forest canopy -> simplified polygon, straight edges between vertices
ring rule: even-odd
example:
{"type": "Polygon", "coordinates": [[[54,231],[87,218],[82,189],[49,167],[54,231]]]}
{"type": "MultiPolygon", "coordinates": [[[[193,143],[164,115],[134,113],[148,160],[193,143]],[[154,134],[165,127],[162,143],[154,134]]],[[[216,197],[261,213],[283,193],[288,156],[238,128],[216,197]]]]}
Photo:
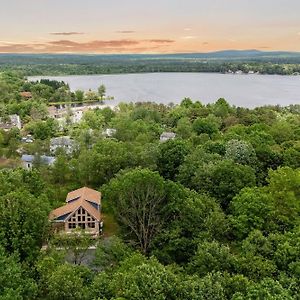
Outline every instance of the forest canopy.
{"type": "MultiPolygon", "coordinates": [[[[268,106],[251,109],[232,106],[223,98],[207,105],[186,98],[178,106],[151,103],[121,104],[117,107],[89,110],[79,122],[67,122],[62,126],[49,114],[48,107],[56,100],[68,102],[81,102],[86,93],[72,93],[66,83],[53,81],[29,82],[18,72],[0,72],[0,117],[5,121],[11,114],[19,114],[23,127],[0,131],[0,299],[79,299],[104,299],[108,300],[127,299],[181,299],[185,300],[242,299],[300,299],[300,106],[296,104],[286,107],[268,106]],[[64,204],[67,192],[85,186],[101,191],[104,220],[103,235],[95,242],[83,234],[81,238],[57,239],[48,220],[49,211],[64,204]],[[71,154],[59,148],[54,154],[49,151],[50,138],[68,136],[78,144],[71,154]],[[29,171],[22,168],[20,157],[24,153],[37,157],[29,171]],[[52,154],[56,159],[52,166],[43,165],[38,157],[52,154]],[[169,133],[170,140],[161,141],[162,133],[169,133]],[[33,141],[27,144],[21,141],[29,135],[33,141]],[[114,129],[112,136],[103,135],[107,129],[114,129]],[[31,93],[30,99],[21,96],[22,91],[31,93]],[[88,250],[92,243],[95,247],[91,256],[88,250]]],[[[106,90],[99,84],[99,91],[98,101],[106,90]]]]}

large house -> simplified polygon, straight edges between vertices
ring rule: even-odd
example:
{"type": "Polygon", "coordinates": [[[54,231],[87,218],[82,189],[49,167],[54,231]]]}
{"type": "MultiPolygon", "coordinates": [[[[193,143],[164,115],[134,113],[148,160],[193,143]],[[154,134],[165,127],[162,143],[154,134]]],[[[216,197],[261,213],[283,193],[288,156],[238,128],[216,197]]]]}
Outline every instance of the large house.
{"type": "Polygon", "coordinates": [[[66,200],[66,205],[65,205],[54,210],[50,213],[49,219],[52,221],[54,229],[57,231],[63,231],[67,233],[72,233],[76,228],[80,228],[93,235],[97,237],[102,230],[101,205],[101,193],[92,189],[84,187],[68,193],[66,200]]]}

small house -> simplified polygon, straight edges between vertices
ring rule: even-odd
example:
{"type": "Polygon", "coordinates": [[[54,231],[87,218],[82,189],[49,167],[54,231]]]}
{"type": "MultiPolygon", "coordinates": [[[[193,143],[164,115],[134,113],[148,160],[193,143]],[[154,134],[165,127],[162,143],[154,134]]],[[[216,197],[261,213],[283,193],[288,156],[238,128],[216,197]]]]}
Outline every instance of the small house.
{"type": "Polygon", "coordinates": [[[72,233],[77,227],[92,235],[97,236],[101,233],[103,224],[101,216],[101,193],[95,190],[85,187],[69,192],[66,198],[66,204],[54,210],[50,213],[49,218],[53,225],[54,230],[58,232],[61,231],[68,233],[72,233]]]}
{"type": "Polygon", "coordinates": [[[22,162],[24,168],[28,170],[32,168],[35,163],[38,164],[40,163],[41,164],[50,166],[54,164],[55,160],[55,157],[48,156],[42,155],[43,156],[31,155],[23,154],[21,158],[22,162]]]}
{"type": "Polygon", "coordinates": [[[166,141],[175,139],[176,135],[174,132],[163,132],[160,136],[160,142],[166,142],[166,141]]]}
{"type": "Polygon", "coordinates": [[[25,99],[27,100],[32,98],[32,93],[27,91],[22,91],[24,92],[20,92],[20,96],[25,99]]]}
{"type": "Polygon", "coordinates": [[[0,129],[3,129],[4,131],[8,131],[13,128],[17,128],[20,130],[22,129],[22,125],[21,120],[19,116],[20,115],[13,114],[15,115],[10,115],[6,118],[0,118],[0,129]]]}
{"type": "Polygon", "coordinates": [[[34,141],[34,139],[32,135],[29,134],[27,135],[23,137],[22,137],[21,141],[24,143],[33,143],[34,141]]]}
{"type": "Polygon", "coordinates": [[[67,154],[71,154],[75,149],[76,148],[76,144],[75,141],[68,136],[64,136],[62,137],[52,138],[50,141],[50,151],[51,153],[55,153],[59,148],[64,150],[67,154]]]}
{"type": "Polygon", "coordinates": [[[108,138],[110,138],[114,137],[115,133],[116,135],[117,130],[113,128],[107,128],[106,130],[102,132],[102,135],[108,138]]]}

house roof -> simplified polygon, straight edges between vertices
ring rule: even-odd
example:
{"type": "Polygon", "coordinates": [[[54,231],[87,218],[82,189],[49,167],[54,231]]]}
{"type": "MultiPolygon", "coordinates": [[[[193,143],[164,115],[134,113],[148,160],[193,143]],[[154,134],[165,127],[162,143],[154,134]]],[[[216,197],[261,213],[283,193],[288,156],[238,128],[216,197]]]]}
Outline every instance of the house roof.
{"type": "Polygon", "coordinates": [[[160,137],[163,138],[173,138],[177,135],[173,132],[163,132],[160,137]]]}
{"type": "Polygon", "coordinates": [[[75,143],[74,142],[69,136],[62,136],[64,137],[60,137],[52,138],[50,141],[51,146],[71,146],[75,143]]]}
{"type": "MultiPolygon", "coordinates": [[[[53,164],[55,160],[55,157],[47,156],[44,155],[40,156],[42,163],[49,164],[53,164]]],[[[37,156],[32,155],[28,155],[24,154],[23,156],[22,154],[21,160],[25,162],[28,162],[29,163],[34,161],[36,157],[37,156]]]]}
{"type": "Polygon", "coordinates": [[[33,93],[29,92],[23,91],[25,92],[20,92],[21,97],[28,98],[32,98],[32,94],[33,93]]]}
{"type": "Polygon", "coordinates": [[[69,202],[79,197],[90,202],[97,203],[95,204],[100,204],[101,202],[101,193],[95,190],[91,189],[87,187],[83,187],[83,188],[78,189],[67,194],[66,202],[69,202]]]}
{"type": "Polygon", "coordinates": [[[52,211],[50,214],[49,218],[52,220],[65,215],[72,214],[76,211],[81,207],[83,208],[92,216],[97,220],[100,221],[101,217],[100,216],[100,211],[96,209],[93,203],[100,205],[101,201],[101,193],[86,187],[84,187],[68,193],[66,200],[67,204],[52,211]]]}
{"type": "Polygon", "coordinates": [[[15,114],[13,115],[9,115],[7,120],[4,121],[3,118],[0,117],[0,127],[4,129],[10,129],[14,127],[16,127],[20,129],[22,128],[21,120],[19,116],[20,115],[15,114]]]}

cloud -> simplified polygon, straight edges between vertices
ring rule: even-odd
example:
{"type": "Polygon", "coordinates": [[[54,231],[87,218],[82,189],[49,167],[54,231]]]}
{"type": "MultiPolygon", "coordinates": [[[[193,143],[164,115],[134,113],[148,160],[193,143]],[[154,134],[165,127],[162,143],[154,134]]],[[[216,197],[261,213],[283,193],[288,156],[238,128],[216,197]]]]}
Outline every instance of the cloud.
{"type": "Polygon", "coordinates": [[[197,36],[190,35],[186,36],[183,36],[182,39],[190,40],[191,39],[196,39],[199,37],[197,36]]]}
{"type": "Polygon", "coordinates": [[[134,33],[137,31],[129,30],[122,30],[118,31],[115,32],[123,34],[129,34],[134,33]]]}
{"type": "Polygon", "coordinates": [[[183,29],[185,30],[183,31],[192,31],[192,29],[188,27],[183,29]]]}
{"type": "Polygon", "coordinates": [[[176,42],[174,40],[166,39],[152,39],[148,40],[144,40],[147,42],[147,41],[151,43],[166,44],[172,43],[176,42]]]}
{"type": "Polygon", "coordinates": [[[258,47],[258,49],[270,49],[272,47],[266,46],[262,46],[258,47]]]}
{"type": "Polygon", "coordinates": [[[140,40],[130,39],[108,40],[95,40],[83,42],[77,42],[66,39],[59,40],[55,40],[42,43],[12,43],[0,42],[0,52],[21,53],[65,53],[76,53],[80,52],[85,53],[134,53],[148,51],[152,51],[158,49],[163,50],[175,41],[168,39],[154,39],[140,40]]]}
{"type": "Polygon", "coordinates": [[[82,32],[53,32],[48,34],[51,34],[49,35],[64,36],[79,35],[83,35],[86,33],[82,32]]]}
{"type": "Polygon", "coordinates": [[[209,43],[207,42],[203,42],[202,45],[209,45],[209,43]]]}

